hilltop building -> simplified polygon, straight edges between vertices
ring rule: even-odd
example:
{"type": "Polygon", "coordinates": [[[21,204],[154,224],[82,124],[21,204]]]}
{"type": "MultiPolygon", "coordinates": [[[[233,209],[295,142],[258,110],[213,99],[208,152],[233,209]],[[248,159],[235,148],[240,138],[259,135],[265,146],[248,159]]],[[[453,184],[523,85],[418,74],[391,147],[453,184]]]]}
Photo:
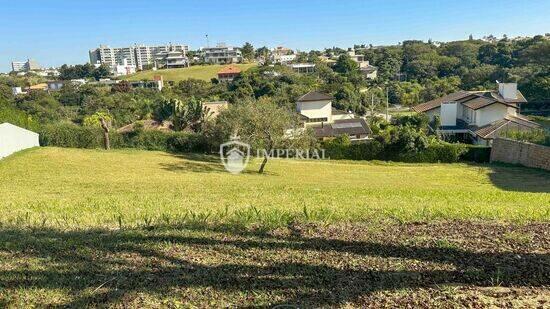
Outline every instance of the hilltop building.
{"type": "Polygon", "coordinates": [[[155,46],[141,45],[137,45],[126,47],[119,47],[115,48],[104,45],[102,45],[98,48],[90,50],[89,53],[90,63],[94,65],[106,65],[113,69],[118,65],[125,66],[123,65],[134,66],[141,71],[145,66],[154,64],[155,60],[170,52],[180,52],[185,55],[188,51],[188,46],[179,44],[169,44],[167,45],[159,45],[155,46]]]}
{"type": "Polygon", "coordinates": [[[22,72],[37,71],[42,70],[41,66],[34,60],[31,59],[27,59],[27,61],[14,61],[10,64],[12,64],[12,71],[15,72],[22,72]]]}
{"type": "Polygon", "coordinates": [[[223,45],[225,44],[219,44],[215,47],[207,47],[201,49],[202,57],[206,63],[219,64],[224,64],[237,63],[242,62],[242,54],[239,48],[228,46],[223,45]]]}

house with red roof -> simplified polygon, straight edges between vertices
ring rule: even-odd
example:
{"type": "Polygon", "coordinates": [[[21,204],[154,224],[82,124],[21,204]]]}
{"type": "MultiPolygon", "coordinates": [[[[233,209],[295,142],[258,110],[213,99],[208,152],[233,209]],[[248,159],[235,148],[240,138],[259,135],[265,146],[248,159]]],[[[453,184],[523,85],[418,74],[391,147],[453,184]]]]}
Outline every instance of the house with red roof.
{"type": "Polygon", "coordinates": [[[217,73],[218,79],[221,82],[229,82],[233,80],[233,79],[241,74],[241,69],[234,65],[230,65],[223,68],[217,73]]]}

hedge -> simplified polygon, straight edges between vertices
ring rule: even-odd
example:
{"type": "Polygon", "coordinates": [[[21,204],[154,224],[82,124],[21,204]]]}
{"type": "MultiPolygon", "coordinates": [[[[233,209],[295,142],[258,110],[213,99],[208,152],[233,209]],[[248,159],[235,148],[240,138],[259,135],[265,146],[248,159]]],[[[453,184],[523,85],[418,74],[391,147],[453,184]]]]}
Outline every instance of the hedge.
{"type": "Polygon", "coordinates": [[[392,160],[406,162],[416,162],[435,163],[440,162],[451,163],[460,161],[462,157],[469,150],[466,144],[454,144],[443,142],[432,143],[425,149],[421,151],[413,153],[390,153],[382,143],[376,140],[371,140],[364,143],[348,143],[334,139],[334,140],[323,142],[321,147],[325,149],[325,153],[329,158],[334,159],[365,160],[392,160]]]}
{"type": "MultiPolygon", "coordinates": [[[[148,150],[153,150],[184,153],[187,152],[206,152],[209,148],[206,138],[200,134],[181,132],[167,132],[148,130],[141,130],[124,134],[113,132],[109,134],[112,148],[134,148],[148,150]]],[[[103,133],[101,128],[81,126],[69,123],[64,123],[44,126],[40,132],[41,145],[46,146],[52,146],[76,148],[104,148],[103,133]]]]}
{"type": "MultiPolygon", "coordinates": [[[[70,123],[61,123],[59,124],[55,124],[43,126],[40,130],[40,142],[42,146],[52,146],[76,148],[104,148],[103,133],[101,128],[81,126],[70,123]]],[[[116,133],[111,133],[110,136],[111,145],[113,148],[117,148],[121,147],[123,143],[120,135],[116,133]]]]}

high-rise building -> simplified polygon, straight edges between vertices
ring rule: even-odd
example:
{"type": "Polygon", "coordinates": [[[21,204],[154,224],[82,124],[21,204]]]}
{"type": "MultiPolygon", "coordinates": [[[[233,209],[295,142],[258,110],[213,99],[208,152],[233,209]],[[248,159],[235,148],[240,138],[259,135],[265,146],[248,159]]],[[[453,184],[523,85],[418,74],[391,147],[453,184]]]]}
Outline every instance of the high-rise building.
{"type": "Polygon", "coordinates": [[[41,70],[42,69],[38,63],[34,60],[30,59],[26,59],[28,60],[24,62],[22,61],[13,61],[12,64],[12,71],[17,72],[24,72],[41,70]]]}
{"type": "Polygon", "coordinates": [[[89,51],[89,55],[91,64],[105,64],[114,69],[118,65],[125,65],[134,66],[141,70],[144,66],[149,65],[154,63],[157,57],[170,51],[179,51],[185,53],[188,51],[188,46],[179,44],[169,44],[167,45],[152,46],[144,45],[137,45],[126,47],[113,48],[108,46],[102,45],[98,48],[89,51]]]}

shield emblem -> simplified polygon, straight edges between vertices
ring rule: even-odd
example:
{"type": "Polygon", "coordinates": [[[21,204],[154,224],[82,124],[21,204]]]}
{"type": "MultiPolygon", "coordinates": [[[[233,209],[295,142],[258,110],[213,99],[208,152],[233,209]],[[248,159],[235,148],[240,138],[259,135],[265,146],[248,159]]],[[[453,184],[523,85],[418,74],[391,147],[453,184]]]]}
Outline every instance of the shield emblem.
{"type": "Polygon", "coordinates": [[[235,138],[232,138],[232,140],[220,145],[220,158],[224,166],[227,171],[233,174],[237,174],[243,171],[246,167],[249,161],[250,157],[250,145],[242,142],[235,138]]]}

